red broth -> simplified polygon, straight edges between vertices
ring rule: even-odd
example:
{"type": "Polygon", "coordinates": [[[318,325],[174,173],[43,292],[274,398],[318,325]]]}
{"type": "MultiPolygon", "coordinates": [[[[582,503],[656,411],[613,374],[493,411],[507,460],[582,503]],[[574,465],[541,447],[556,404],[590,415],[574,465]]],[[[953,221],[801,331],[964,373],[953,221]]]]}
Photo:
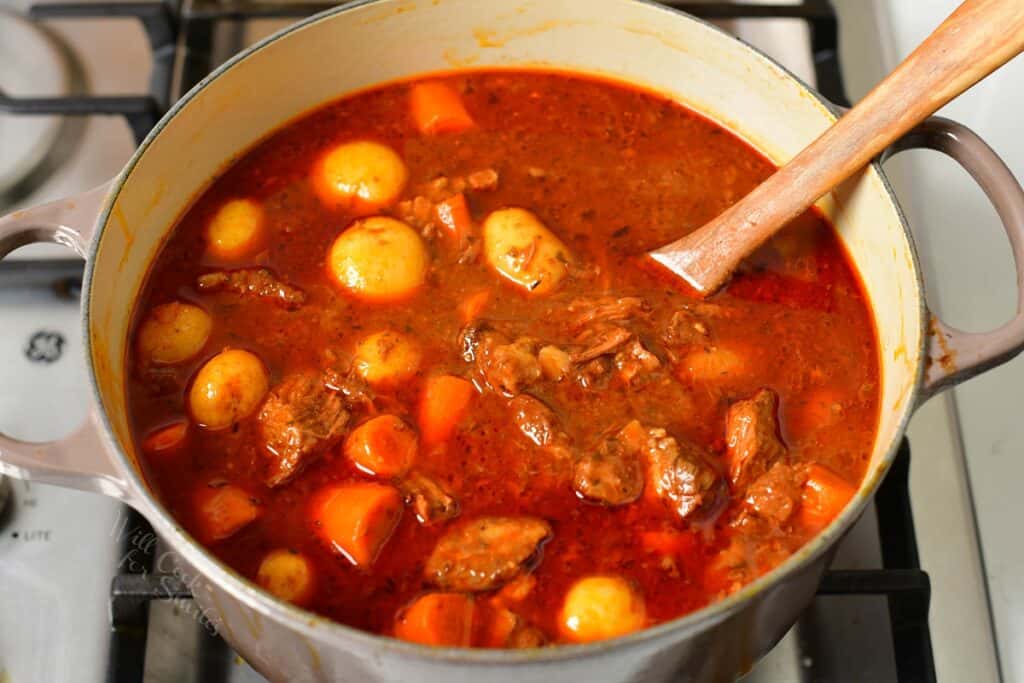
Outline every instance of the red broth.
{"type": "MultiPolygon", "coordinates": [[[[644,259],[642,253],[699,226],[745,195],[774,170],[773,165],[732,133],[676,103],[623,85],[557,73],[482,71],[447,74],[414,94],[419,82],[387,85],[327,104],[276,132],[230,165],[189,208],[154,261],[137,305],[126,393],[147,479],[176,519],[224,562],[284,598],[356,628],[436,644],[513,647],[599,639],[673,619],[711,603],[774,567],[819,531],[846,503],[865,473],[877,426],[880,370],[872,315],[857,274],[825,218],[808,211],[746,262],[726,289],[705,301],[644,259]],[[402,219],[418,237],[422,281],[384,300],[334,276],[331,245],[368,213],[402,219]],[[528,209],[562,243],[535,292],[496,270],[484,233],[492,212],[510,207],[528,209]],[[390,147],[408,174],[396,196],[387,196],[388,168],[372,177],[369,202],[345,199],[337,175],[317,188],[325,154],[343,143],[363,140],[390,147]],[[390,344],[377,348],[401,371],[389,382],[366,379],[379,368],[356,352],[361,340],[386,329],[410,344],[412,358],[390,344]],[[267,387],[230,363],[221,375],[199,373],[210,359],[229,347],[254,354],[267,387]],[[144,330],[156,307],[173,302],[195,305],[192,319],[165,308],[163,322],[144,330]],[[575,583],[594,575],[612,579],[602,600],[586,584],[566,603],[575,583]],[[436,389],[431,414],[424,416],[425,385],[440,373],[457,378],[436,389]],[[249,200],[221,225],[221,234],[209,227],[227,201],[249,200]],[[370,417],[393,416],[378,429],[352,436],[370,417]],[[205,401],[226,416],[222,426],[191,401],[205,401]],[[418,597],[440,592],[455,596],[409,608],[418,597]],[[444,536],[459,537],[455,550],[437,545],[444,536]]],[[[542,265],[546,236],[502,254],[520,275],[542,265]]],[[[387,279],[417,267],[403,252],[382,277],[387,279]]]]}

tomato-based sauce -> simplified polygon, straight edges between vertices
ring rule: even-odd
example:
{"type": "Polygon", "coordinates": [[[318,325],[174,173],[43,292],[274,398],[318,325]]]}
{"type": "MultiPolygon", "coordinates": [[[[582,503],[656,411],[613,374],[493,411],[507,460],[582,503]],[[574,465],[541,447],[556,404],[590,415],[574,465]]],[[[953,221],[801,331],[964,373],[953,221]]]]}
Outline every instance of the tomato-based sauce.
{"type": "Polygon", "coordinates": [[[872,314],[854,269],[827,220],[809,211],[749,259],[723,291],[704,301],[642,255],[696,228],[741,198],[774,170],[770,162],[728,131],[672,101],[629,87],[552,72],[459,72],[429,81],[387,85],[330,103],[279,130],[229,166],[185,213],[154,262],[137,305],[127,384],[130,414],[148,481],[176,519],[223,561],[280,597],[357,628],[437,645],[527,647],[613,637],[697,610],[774,567],[819,531],[844,507],[865,473],[878,423],[880,370],[872,314]]]}

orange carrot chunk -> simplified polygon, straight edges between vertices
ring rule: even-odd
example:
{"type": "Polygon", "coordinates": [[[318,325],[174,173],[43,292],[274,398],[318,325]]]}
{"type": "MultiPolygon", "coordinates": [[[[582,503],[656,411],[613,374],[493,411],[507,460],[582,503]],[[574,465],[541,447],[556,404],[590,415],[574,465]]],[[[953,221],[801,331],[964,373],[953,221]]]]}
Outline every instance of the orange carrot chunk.
{"type": "Polygon", "coordinates": [[[475,390],[471,382],[461,378],[449,375],[438,375],[427,379],[421,398],[419,410],[419,419],[420,431],[424,445],[432,445],[445,442],[451,438],[458,424],[466,413],[475,390]]]}
{"type": "Polygon", "coordinates": [[[261,511],[249,493],[235,485],[225,485],[221,486],[204,486],[197,494],[197,509],[200,534],[208,542],[218,541],[233,535],[258,517],[261,511]]]}
{"type": "Polygon", "coordinates": [[[148,453],[154,453],[170,451],[176,449],[184,443],[188,430],[188,422],[183,419],[149,433],[144,439],[142,445],[144,451],[148,453]]]}
{"type": "Polygon", "coordinates": [[[467,324],[479,318],[489,303],[492,297],[492,291],[488,289],[483,289],[470,294],[461,300],[457,306],[458,311],[463,322],[467,324]]]}
{"type": "Polygon", "coordinates": [[[435,81],[414,84],[411,91],[411,111],[416,126],[423,134],[432,134],[461,131],[475,126],[474,121],[466,110],[459,94],[447,84],[435,81]]]}
{"type": "Polygon", "coordinates": [[[814,463],[807,469],[808,477],[802,491],[799,519],[807,527],[816,531],[825,527],[842,511],[855,494],[856,488],[836,473],[824,466],[814,463]]]}
{"type": "Polygon", "coordinates": [[[435,205],[435,214],[438,221],[446,229],[448,234],[454,243],[461,246],[466,243],[473,230],[473,221],[464,195],[459,193],[435,205]]]}
{"type": "Polygon", "coordinates": [[[360,425],[347,438],[344,445],[344,453],[359,469],[375,476],[384,477],[398,477],[404,475],[412,465],[418,453],[418,440],[414,430],[396,415],[379,415],[360,425]]]}
{"type": "Polygon", "coordinates": [[[314,497],[312,509],[313,522],[323,539],[355,565],[362,567],[370,567],[398,524],[402,513],[402,498],[394,487],[373,483],[357,483],[353,484],[327,486],[314,497]]]}
{"type": "Polygon", "coordinates": [[[516,614],[506,608],[489,609],[480,628],[481,633],[478,638],[480,645],[491,648],[506,648],[513,634],[519,626],[520,620],[516,614]]]}
{"type": "Polygon", "coordinates": [[[428,593],[418,598],[401,613],[396,621],[395,634],[399,639],[422,644],[437,646],[469,646],[472,635],[474,604],[472,597],[455,593],[428,593]]]}

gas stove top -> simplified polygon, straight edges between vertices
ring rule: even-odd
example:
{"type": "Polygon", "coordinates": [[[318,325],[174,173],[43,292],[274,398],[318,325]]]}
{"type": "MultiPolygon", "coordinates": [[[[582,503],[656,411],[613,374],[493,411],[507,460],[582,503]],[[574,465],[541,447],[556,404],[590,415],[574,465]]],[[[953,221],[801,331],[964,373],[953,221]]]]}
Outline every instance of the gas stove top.
{"type": "MultiPolygon", "coordinates": [[[[968,485],[965,480],[956,422],[945,400],[932,401],[910,427],[916,460],[910,486],[918,522],[916,537],[908,492],[909,446],[905,447],[875,502],[845,540],[815,602],[801,620],[746,681],[929,681],[938,675],[950,679],[996,680],[999,670],[968,485]],[[919,567],[917,539],[928,539],[921,551],[936,591],[919,567]]],[[[263,681],[206,626],[183,585],[160,573],[162,550],[144,520],[123,506],[98,496],[19,482],[0,482],[0,627],[0,681],[263,681]]],[[[0,212],[84,190],[114,175],[168,104],[237,50],[328,3],[183,0],[122,3],[26,4],[29,0],[3,0],[34,20],[68,60],[70,99],[55,92],[17,92],[0,80],[0,128],[18,111],[52,115],[60,133],[28,179],[0,195],[0,212]]],[[[0,430],[25,439],[48,439],[70,432],[84,415],[87,398],[76,313],[81,264],[56,246],[19,253],[25,260],[0,262],[0,354],[0,430]]],[[[876,42],[881,1],[866,3],[837,0],[841,19],[827,0],[773,3],[668,2],[710,19],[769,53],[836,102],[844,102],[843,74],[869,84],[895,63],[875,54],[846,59],[844,73],[839,68],[839,28],[863,46],[876,42]]]]}

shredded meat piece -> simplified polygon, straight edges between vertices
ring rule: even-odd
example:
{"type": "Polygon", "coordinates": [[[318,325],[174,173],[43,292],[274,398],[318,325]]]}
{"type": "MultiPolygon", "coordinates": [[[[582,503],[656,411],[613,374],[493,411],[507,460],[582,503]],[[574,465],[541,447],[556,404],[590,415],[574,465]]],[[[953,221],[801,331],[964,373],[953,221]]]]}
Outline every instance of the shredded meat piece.
{"type": "Polygon", "coordinates": [[[777,462],[769,470],[754,481],[746,490],[744,501],[751,510],[763,518],[781,524],[789,520],[795,510],[800,498],[802,486],[806,476],[802,471],[782,462],[777,462]]]}
{"type": "Polygon", "coordinates": [[[505,336],[484,326],[472,325],[463,332],[461,344],[463,358],[468,362],[474,362],[487,384],[492,388],[508,396],[514,396],[541,377],[541,367],[536,355],[536,342],[527,338],[520,338],[510,344],[505,336]]]}
{"type": "Polygon", "coordinates": [[[425,577],[445,590],[474,592],[494,589],[520,574],[527,562],[537,554],[542,544],[552,533],[550,525],[542,519],[527,516],[513,517],[488,516],[478,518],[451,528],[441,537],[427,561],[424,569],[425,577]]]}
{"type": "Polygon", "coordinates": [[[323,376],[312,372],[303,372],[289,376],[270,393],[259,414],[258,419],[266,448],[267,472],[265,479],[268,486],[274,487],[285,483],[342,437],[349,420],[349,413],[342,395],[325,387],[323,376]]]}
{"type": "Polygon", "coordinates": [[[228,271],[217,271],[198,276],[197,285],[200,290],[209,292],[226,291],[243,296],[252,296],[270,300],[289,310],[297,309],[306,301],[306,295],[302,290],[282,282],[277,279],[270,270],[262,268],[228,271]]]}
{"type": "Polygon", "coordinates": [[[669,320],[662,330],[661,339],[666,346],[676,348],[705,343],[710,339],[710,330],[706,323],[699,317],[687,309],[681,309],[674,312],[669,320]]]}
{"type": "Polygon", "coordinates": [[[727,499],[727,488],[724,481],[708,463],[707,456],[695,445],[687,441],[679,441],[660,428],[648,429],[648,438],[644,450],[648,463],[648,474],[651,485],[656,494],[683,519],[689,519],[699,511],[703,517],[709,517],[720,511],[727,499]]]}
{"type": "Polygon", "coordinates": [[[648,315],[651,309],[650,304],[640,297],[616,297],[604,296],[592,298],[577,299],[570,302],[568,309],[569,313],[574,314],[573,326],[577,329],[582,328],[594,322],[611,322],[622,321],[648,315]]]}
{"type": "Polygon", "coordinates": [[[606,376],[609,370],[609,362],[604,358],[596,358],[578,368],[577,380],[583,388],[590,388],[596,385],[602,378],[606,376]]]}
{"type": "Polygon", "coordinates": [[[474,235],[467,235],[465,241],[465,245],[461,250],[456,260],[457,264],[469,264],[476,261],[482,249],[482,242],[474,235]]]}
{"type": "Polygon", "coordinates": [[[735,402],[729,408],[726,419],[727,456],[729,464],[729,476],[735,490],[743,491],[755,480],[767,472],[774,463],[786,453],[786,449],[779,436],[777,415],[778,399],[774,391],[762,388],[750,399],[735,402]]]}
{"type": "Polygon", "coordinates": [[[398,484],[407,504],[411,506],[418,521],[423,525],[428,526],[452,519],[459,514],[459,504],[438,482],[421,472],[412,471],[398,484]]]}
{"type": "Polygon", "coordinates": [[[614,357],[614,364],[622,378],[628,383],[639,375],[651,372],[660,367],[661,363],[657,356],[647,350],[639,340],[633,339],[626,347],[619,350],[614,357]]]}
{"type": "Polygon", "coordinates": [[[351,359],[340,354],[336,349],[329,347],[321,352],[321,364],[324,369],[324,383],[327,388],[342,395],[350,407],[373,408],[374,394],[363,378],[352,371],[351,359]]]}
{"type": "Polygon", "coordinates": [[[481,191],[487,191],[496,189],[499,181],[499,176],[497,171],[492,168],[488,168],[471,173],[466,177],[466,181],[471,189],[481,191]]]}
{"type": "Polygon", "coordinates": [[[622,346],[632,338],[632,333],[622,327],[614,326],[603,326],[592,331],[585,336],[587,346],[584,350],[571,354],[572,360],[577,363],[585,363],[598,357],[611,353],[622,346]]]}
{"type": "Polygon", "coordinates": [[[616,437],[601,440],[597,448],[582,455],[575,465],[573,476],[574,490],[583,498],[613,506],[625,505],[638,499],[643,489],[643,468],[638,452],[627,447],[627,445],[616,437]]]}

